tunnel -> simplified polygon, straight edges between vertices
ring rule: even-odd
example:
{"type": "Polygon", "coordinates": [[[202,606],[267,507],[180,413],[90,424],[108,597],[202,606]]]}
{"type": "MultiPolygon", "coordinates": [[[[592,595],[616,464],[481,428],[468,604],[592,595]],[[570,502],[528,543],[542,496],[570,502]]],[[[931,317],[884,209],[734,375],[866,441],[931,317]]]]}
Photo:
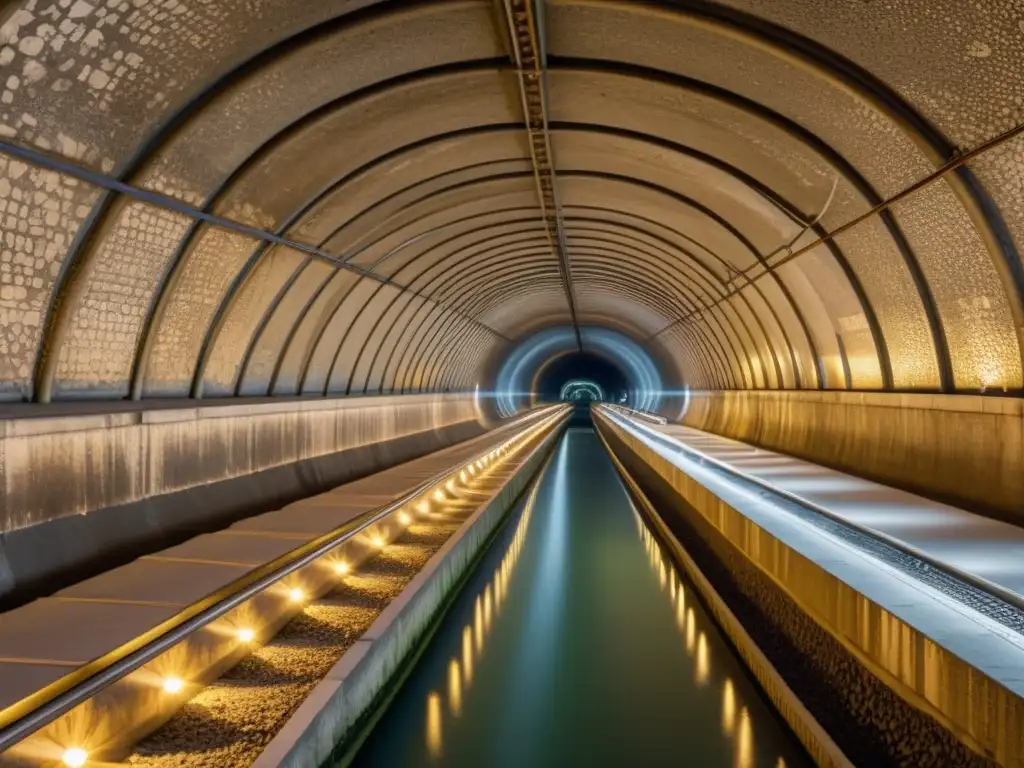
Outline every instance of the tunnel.
{"type": "Polygon", "coordinates": [[[365,699],[323,689],[341,667],[309,679],[259,740],[244,723],[189,765],[662,764],[686,754],[706,766],[1024,766],[1024,583],[1024,4],[1019,0],[389,0],[8,0],[0,15],[0,766],[127,764],[161,767],[189,750],[166,747],[277,642],[332,647],[365,699]],[[373,572],[377,622],[356,631],[324,612],[373,572]],[[598,606],[650,630],[651,656],[598,606]],[[503,649],[504,683],[486,665],[485,647],[503,649]],[[630,702],[621,726],[599,703],[630,702]],[[573,696],[536,678],[545,663],[573,696]],[[600,689],[597,667],[624,670],[600,689]],[[658,613],[677,611],[679,638],[658,613]],[[719,732],[720,742],[685,741],[697,733],[719,732]],[[483,702],[470,709],[473,669],[483,702]]]}

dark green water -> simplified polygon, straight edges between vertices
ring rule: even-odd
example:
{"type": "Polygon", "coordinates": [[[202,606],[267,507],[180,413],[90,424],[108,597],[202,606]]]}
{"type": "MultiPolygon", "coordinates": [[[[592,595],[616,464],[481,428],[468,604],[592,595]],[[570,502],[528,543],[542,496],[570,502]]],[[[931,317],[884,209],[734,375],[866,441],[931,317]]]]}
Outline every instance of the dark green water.
{"type": "Polygon", "coordinates": [[[679,580],[643,527],[598,438],[590,428],[573,428],[566,434],[533,497],[524,502],[495,542],[391,705],[356,756],[355,765],[362,768],[420,766],[545,768],[549,766],[693,766],[749,768],[811,765],[793,738],[772,712],[700,606],[691,587],[679,580]]]}

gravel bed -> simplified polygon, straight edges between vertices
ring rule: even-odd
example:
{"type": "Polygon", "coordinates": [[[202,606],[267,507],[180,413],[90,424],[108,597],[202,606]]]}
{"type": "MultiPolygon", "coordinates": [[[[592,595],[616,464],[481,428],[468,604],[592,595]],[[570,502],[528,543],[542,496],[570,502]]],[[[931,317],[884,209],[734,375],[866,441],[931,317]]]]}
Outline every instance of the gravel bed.
{"type": "Polygon", "coordinates": [[[309,606],[278,633],[270,643],[257,649],[211,685],[198,692],[170,721],[136,745],[135,751],[126,761],[129,765],[153,767],[224,768],[250,765],[320,680],[457,529],[466,516],[458,514],[447,520],[434,519],[413,525],[383,552],[347,576],[337,589],[309,606]]]}

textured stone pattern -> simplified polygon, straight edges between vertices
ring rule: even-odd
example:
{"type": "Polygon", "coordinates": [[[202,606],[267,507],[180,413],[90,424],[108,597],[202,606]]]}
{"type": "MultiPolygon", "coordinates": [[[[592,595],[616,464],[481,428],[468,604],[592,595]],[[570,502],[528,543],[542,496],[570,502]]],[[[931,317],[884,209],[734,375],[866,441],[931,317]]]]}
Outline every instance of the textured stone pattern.
{"type": "Polygon", "coordinates": [[[1024,2],[1018,0],[966,3],[955,0],[891,0],[882,5],[824,0],[798,0],[768,4],[754,0],[724,0],[724,3],[770,19],[806,35],[839,52],[878,75],[938,125],[963,147],[973,146],[1024,121],[1024,73],[1020,66],[1020,52],[1024,44],[1024,2]],[[907,32],[913,29],[914,45],[907,45],[907,32]]]}
{"type": "MultiPolygon", "coordinates": [[[[194,200],[206,198],[267,143],[287,134],[299,117],[313,113],[343,96],[404,74],[463,60],[485,59],[503,54],[487,4],[474,2],[424,6],[383,20],[348,26],[339,25],[335,30],[306,40],[304,45],[265,62],[217,93],[208,108],[201,110],[158,151],[138,180],[144,187],[161,189],[173,183],[177,195],[194,200]],[[415,44],[427,38],[432,45],[415,44]]],[[[379,147],[387,135],[404,125],[422,131],[418,121],[384,120],[347,141],[379,147]]],[[[304,169],[305,158],[289,167],[275,167],[276,175],[294,174],[294,186],[333,168],[331,162],[304,169]]],[[[250,169],[256,171],[254,187],[245,177],[235,180],[244,195],[261,208],[258,195],[271,193],[257,164],[250,169]]],[[[272,2],[289,15],[312,13],[284,0],[272,2]]],[[[315,3],[323,15],[338,15],[340,2],[315,3]]],[[[257,36],[278,41],[282,31],[267,25],[257,36]]],[[[270,163],[288,151],[288,139],[270,155],[270,163]]],[[[417,99],[423,86],[415,88],[402,99],[417,99]]],[[[443,102],[431,98],[426,108],[439,108],[443,102]]],[[[398,105],[390,114],[408,114],[398,105]]],[[[356,114],[365,114],[369,107],[360,105],[356,114]]],[[[237,6],[230,15],[247,12],[237,6]]]]}
{"type": "Polygon", "coordinates": [[[25,0],[4,19],[0,32],[0,66],[7,75],[0,91],[0,133],[89,164],[106,172],[116,169],[165,116],[214,73],[229,69],[237,60],[331,12],[335,4],[296,4],[282,0],[223,0],[214,4],[192,0],[25,0]]]}
{"type": "Polygon", "coordinates": [[[909,768],[943,768],[1018,765],[1022,756],[1019,728],[1013,726],[1024,717],[1017,698],[995,684],[785,546],[684,475],[616,430],[611,441],[666,515],[666,521],[755,641],[799,697],[855,765],[891,765],[909,768]],[[963,744],[921,706],[952,723],[988,748],[996,760],[987,759],[963,744]],[[957,695],[967,696],[972,704],[966,708],[955,705],[957,695]],[[955,684],[956,692],[936,684],[940,678],[955,684]],[[857,647],[857,656],[837,640],[837,636],[857,647]]]}
{"type": "Polygon", "coordinates": [[[145,394],[149,396],[184,396],[188,394],[206,330],[229,285],[249,257],[255,252],[261,241],[214,227],[204,227],[195,235],[191,246],[182,259],[181,273],[171,293],[165,297],[166,305],[153,332],[154,338],[145,377],[145,394]]]}
{"type": "Polygon", "coordinates": [[[252,269],[225,308],[225,314],[222,326],[218,329],[205,371],[203,372],[204,394],[224,396],[233,394],[244,355],[261,320],[278,294],[305,261],[305,255],[284,246],[270,246],[262,254],[257,265],[252,269]]]}
{"type": "Polygon", "coordinates": [[[1022,386],[1021,354],[1013,319],[998,273],[978,233],[970,224],[967,214],[944,181],[929,186],[893,206],[893,212],[906,232],[908,240],[920,256],[922,266],[935,297],[949,345],[957,387],[963,389],[1018,388],[1022,386]]]}
{"type": "Polygon", "coordinates": [[[934,343],[927,318],[909,270],[880,218],[876,216],[863,221],[851,230],[838,235],[834,241],[843,251],[857,275],[877,316],[885,339],[893,376],[894,387],[898,389],[938,388],[939,376],[934,343]]]}
{"type": "MultiPolygon", "coordinates": [[[[262,228],[275,227],[337,176],[433,132],[519,121],[512,75],[496,76],[492,66],[381,87],[390,78],[505,56],[489,4],[480,0],[405,7],[373,2],[266,0],[13,0],[0,14],[0,138],[28,145],[262,228]],[[247,68],[239,66],[291,36],[333,19],[319,34],[303,35],[247,68]]],[[[552,2],[547,22],[551,55],[618,61],[688,77],[693,87],[631,73],[555,67],[550,79],[553,118],[638,132],[693,147],[775,189],[803,215],[832,230],[868,209],[868,196],[822,151],[800,142],[801,129],[838,151],[883,198],[901,191],[949,158],[931,150],[881,104],[799,58],[712,24],[696,24],[683,6],[621,3],[552,2]],[[700,93],[699,81],[723,90],[700,93]]],[[[55,397],[120,397],[128,392],[143,323],[187,226],[177,215],[119,203],[96,225],[96,237],[67,265],[67,250],[96,195],[5,158],[0,167],[3,249],[0,266],[0,398],[30,398],[36,349],[51,349],[58,362],[55,397]],[[69,266],[54,334],[40,340],[57,272],[69,266]]],[[[1024,75],[1018,61],[1024,34],[1024,1],[893,0],[886,3],[726,0],[726,4],[794,30],[853,60],[907,100],[961,149],[971,148],[1024,120],[1024,75]]],[[[903,258],[877,219],[838,238],[873,304],[888,346],[896,389],[938,387],[932,331],[946,335],[959,389],[1022,389],[1020,306],[997,248],[980,235],[956,194],[940,183],[894,206],[937,300],[942,328],[931,329],[903,258]]],[[[846,387],[873,389],[881,384],[881,364],[845,276],[824,256],[810,255],[786,266],[799,306],[818,352],[815,360],[793,310],[768,277],[758,281],[766,297],[748,297],[757,322],[747,330],[727,328],[725,311],[693,320],[688,344],[703,362],[676,361],[689,385],[770,388],[846,387]]],[[[697,161],[631,138],[553,133],[566,166],[616,172],[683,190],[737,226],[762,252],[779,252],[799,225],[713,162],[700,174],[697,161]]],[[[221,261],[187,265],[192,283],[170,298],[143,394],[183,396],[192,380],[199,340],[240,254],[225,242],[221,261]]],[[[723,265],[750,267],[752,254],[704,217],[651,189],[565,175],[560,180],[565,200],[644,216],[655,232],[707,240],[686,245],[731,284],[723,265]]],[[[576,260],[595,322],[632,322],[646,337],[680,312],[668,308],[686,303],[668,281],[636,271],[637,291],[610,283],[591,256],[576,260]]],[[[1019,251],[1024,249],[1024,156],[1020,137],[970,165],[1004,216],[1019,251]]],[[[269,298],[247,285],[213,351],[207,384],[211,395],[234,394],[242,358],[269,298]]],[[[527,294],[500,290],[477,309],[483,322],[513,337],[544,321],[567,321],[555,277],[527,294]]],[[[393,157],[374,171],[373,201],[382,200],[416,178],[447,179],[468,158],[432,145],[431,152],[393,157]]],[[[439,219],[507,199],[532,179],[490,184],[507,194],[480,197],[477,186],[436,202],[439,219]]],[[[356,211],[339,204],[311,214],[326,233],[356,211]]],[[[261,348],[254,390],[268,383],[265,349],[261,348]]],[[[495,140],[495,160],[524,161],[495,140]]],[[[289,369],[288,388],[302,375],[289,369]]]]}
{"type": "Polygon", "coordinates": [[[311,300],[337,270],[334,265],[313,259],[309,261],[301,270],[295,281],[273,309],[272,314],[255,345],[240,385],[240,395],[268,395],[271,383],[285,350],[289,344],[296,326],[303,319],[302,314],[311,300]]]}
{"type": "Polygon", "coordinates": [[[693,392],[682,421],[685,425],[788,454],[965,507],[985,511],[997,517],[1018,523],[1024,521],[1024,477],[1019,469],[1024,459],[1024,426],[1019,401],[1008,399],[991,400],[964,396],[921,396],[843,393],[693,392]],[[930,407],[934,398],[940,407],[930,407]]]}
{"type": "Polygon", "coordinates": [[[0,439],[0,466],[4,468],[0,499],[0,532],[235,477],[301,460],[418,432],[478,419],[473,396],[453,394],[329,401],[317,407],[295,402],[269,406],[226,406],[222,412],[208,415],[193,409],[169,412],[165,418],[150,418],[145,412],[108,416],[56,419],[49,422],[10,422],[7,436],[0,439]],[[62,483],[53,484],[53,477],[62,477],[62,483]]]}
{"type": "Polygon", "coordinates": [[[96,189],[79,181],[0,155],[0,397],[28,399],[32,391],[32,373],[43,323],[66,252],[98,196],[96,189]]]}
{"type": "Polygon", "coordinates": [[[313,351],[313,346],[319,334],[324,327],[331,312],[339,303],[344,295],[359,278],[355,273],[339,270],[327,283],[304,315],[298,318],[294,332],[287,347],[281,351],[281,362],[272,393],[276,395],[298,395],[306,363],[313,351]]]}
{"type": "Polygon", "coordinates": [[[1017,135],[1014,139],[980,156],[969,164],[970,171],[974,172],[999,207],[1015,243],[1018,258],[1024,263],[1024,137],[1017,135]]]}
{"type": "Polygon", "coordinates": [[[553,55],[595,56],[645,64],[670,72],[678,72],[741,94],[795,119],[838,149],[865,173],[884,195],[893,194],[929,173],[928,162],[896,124],[851,93],[831,86],[824,78],[772,54],[710,30],[686,23],[685,16],[658,12],[647,7],[597,3],[578,6],[556,4],[546,20],[553,37],[548,48],[553,55]]]}
{"type": "Polygon", "coordinates": [[[84,270],[88,273],[76,276],[81,291],[76,304],[61,309],[66,313],[67,334],[61,349],[56,375],[56,389],[65,392],[105,393],[109,396],[124,396],[127,392],[141,326],[167,260],[188,228],[189,220],[182,215],[134,201],[120,203],[94,249],[89,255],[84,270]]]}

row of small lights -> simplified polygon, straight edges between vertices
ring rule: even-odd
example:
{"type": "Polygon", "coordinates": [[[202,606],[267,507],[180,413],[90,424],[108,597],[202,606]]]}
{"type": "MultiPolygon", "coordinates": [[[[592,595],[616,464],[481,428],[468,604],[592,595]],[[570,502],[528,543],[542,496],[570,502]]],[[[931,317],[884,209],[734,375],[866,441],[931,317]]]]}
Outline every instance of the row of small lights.
{"type": "MultiPolygon", "coordinates": [[[[478,479],[477,474],[488,468],[497,460],[515,451],[547,424],[546,420],[517,437],[506,441],[482,457],[465,465],[457,474],[458,482],[465,486],[478,479]]],[[[422,514],[430,513],[431,499],[440,504],[448,499],[445,490],[454,497],[458,489],[454,472],[446,482],[439,483],[432,492],[428,490],[415,505],[416,511],[422,514]]],[[[87,749],[76,746],[64,749],[61,760],[69,768],[82,768],[90,758],[87,749]]],[[[186,687],[186,682],[178,676],[167,676],[162,679],[162,690],[169,695],[179,695],[186,687]]],[[[236,638],[243,644],[252,644],[256,639],[256,632],[249,626],[236,629],[236,638]]],[[[301,588],[295,587],[288,590],[289,601],[296,604],[303,604],[308,596],[301,588]]],[[[351,567],[344,559],[334,563],[334,572],[342,578],[351,573],[351,567]]],[[[403,509],[396,514],[400,525],[407,526],[413,522],[413,517],[403,509]]],[[[371,541],[375,548],[382,550],[389,544],[383,536],[376,534],[371,541]]]]}

